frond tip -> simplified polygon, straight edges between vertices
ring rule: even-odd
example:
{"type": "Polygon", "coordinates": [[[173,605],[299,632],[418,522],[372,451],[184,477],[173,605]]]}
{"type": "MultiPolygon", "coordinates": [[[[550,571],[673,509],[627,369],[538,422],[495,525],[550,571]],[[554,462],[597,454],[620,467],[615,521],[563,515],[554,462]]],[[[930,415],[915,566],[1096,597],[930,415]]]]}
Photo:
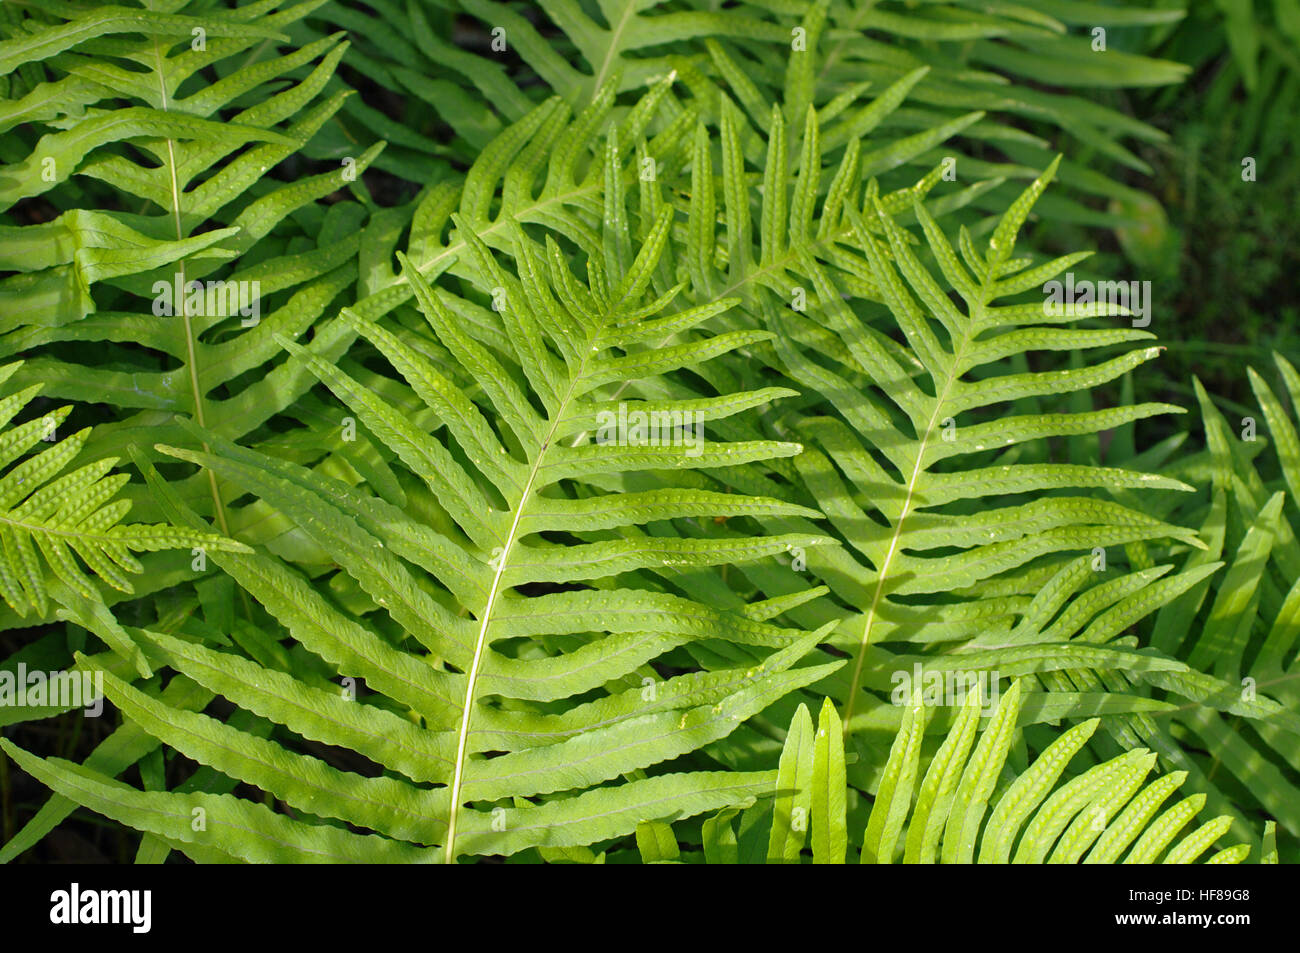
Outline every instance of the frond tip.
{"type": "MultiPolygon", "coordinates": [[[[72,409],[67,406],[13,427],[7,426],[42,389],[38,383],[0,400],[0,470],[4,471],[0,479],[0,594],[14,611],[24,616],[33,608],[44,616],[50,596],[42,560],[57,580],[84,597],[97,598],[97,593],[74,556],[94,575],[126,594],[133,591],[128,576],[143,569],[131,552],[197,547],[214,550],[248,551],[243,545],[219,536],[170,526],[122,523],[131,501],[112,499],[129,477],[111,472],[118,458],[104,458],[63,474],[69,463],[78,455],[91,433],[88,427],[55,442],[58,427],[72,409]],[[27,454],[40,441],[52,441],[52,446],[27,454]]],[[[4,384],[23,363],[19,361],[0,367],[0,384],[4,384]]]]}

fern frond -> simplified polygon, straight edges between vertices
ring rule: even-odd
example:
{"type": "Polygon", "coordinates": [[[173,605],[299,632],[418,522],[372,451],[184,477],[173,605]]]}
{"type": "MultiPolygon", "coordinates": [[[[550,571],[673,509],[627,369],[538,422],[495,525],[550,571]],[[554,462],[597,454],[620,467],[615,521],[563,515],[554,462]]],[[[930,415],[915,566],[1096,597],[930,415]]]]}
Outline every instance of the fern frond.
{"type": "MultiPolygon", "coordinates": [[[[908,237],[879,200],[871,197],[866,218],[850,208],[861,265],[905,340],[906,363],[885,348],[881,334],[865,323],[823,283],[815,314],[836,332],[851,354],[840,371],[821,367],[779,338],[776,345],[796,381],[821,389],[843,420],[808,420],[802,427],[825,454],[795,461],[830,518],[867,565],[859,575],[867,592],[854,625],[853,668],[842,693],[846,730],[854,731],[866,672],[890,665],[875,646],[907,635],[909,614],[934,624],[955,610],[971,638],[1018,610],[1005,596],[1035,589],[1005,585],[1037,560],[1073,550],[1095,550],[1147,539],[1173,538],[1199,546],[1194,534],[1124,506],[1060,493],[1078,488],[1191,489],[1167,477],[1078,464],[1013,462],[1020,444],[1066,434],[1085,433],[1178,408],[1147,404],[1110,412],[970,421],[970,415],[998,404],[1092,388],[1157,355],[1157,348],[1144,348],[1080,370],[991,375],[981,367],[1025,350],[1050,348],[1060,334],[1075,348],[1099,347],[1148,337],[1139,330],[1078,332],[1049,329],[1054,317],[1022,307],[1009,327],[996,299],[1018,288],[1011,256],[1016,234],[1054,170],[1049,170],[1006,212],[985,253],[962,260],[919,200],[913,208],[944,279],[940,282],[913,251],[908,237]],[[975,508],[976,500],[1009,500],[1028,492],[1043,497],[1033,504],[975,508]],[[947,296],[947,287],[962,297],[964,312],[947,296]],[[873,386],[864,392],[856,382],[862,374],[873,386]],[[986,598],[987,610],[973,611],[986,598]],[[1030,333],[1016,328],[1041,325],[1030,333]]],[[[1020,628],[1009,641],[1045,647],[1044,637],[1020,628]]],[[[1063,647],[1073,630],[1048,631],[1045,639],[1063,647]]],[[[1102,645],[1119,629],[1085,639],[1102,645]]],[[[985,635],[986,646],[1007,641],[985,635]]],[[[1154,593],[1143,589],[1139,598],[1152,601],[1154,593]]],[[[776,326],[792,325],[788,312],[776,326]]],[[[1035,285],[1052,276],[1034,274],[1035,285]]]]}
{"type": "Polygon", "coordinates": [[[1251,367],[1248,374],[1263,417],[1234,427],[1218,410],[1198,380],[1196,384],[1208,446],[1210,494],[1181,507],[1179,512],[1198,522],[1209,552],[1187,557],[1189,571],[1211,558],[1227,565],[1222,574],[1207,577],[1156,615],[1152,645],[1207,673],[1192,687],[1171,676],[1146,676],[1155,687],[1192,696],[1199,704],[1181,707],[1172,713],[1178,726],[1200,742],[1193,747],[1172,742],[1174,727],[1160,722],[1135,726],[1146,744],[1160,744],[1216,809],[1233,813],[1238,837],[1249,831],[1254,816],[1243,812],[1242,805],[1255,805],[1273,818],[1293,838],[1300,834],[1300,781],[1294,773],[1293,756],[1300,731],[1296,677],[1300,672],[1300,541],[1300,507],[1296,407],[1300,407],[1300,375],[1285,357],[1275,353],[1276,377],[1292,409],[1289,413],[1265,377],[1251,367]],[[1256,455],[1266,434],[1270,445],[1266,454],[1256,455]]]}
{"type": "MultiPolygon", "coordinates": [[[[295,49],[285,33],[320,3],[314,0],[285,7],[278,0],[228,8],[205,3],[169,3],[167,13],[61,3],[23,7],[9,39],[0,42],[0,59],[20,67],[0,108],[0,129],[14,129],[12,147],[25,153],[0,181],[0,208],[44,194],[65,211],[49,222],[0,228],[0,268],[18,272],[0,281],[0,292],[15,320],[0,332],[0,356],[33,353],[14,381],[41,384],[49,396],[107,405],[112,415],[84,447],[83,459],[123,454],[142,428],[164,442],[188,439],[171,421],[179,413],[232,438],[241,438],[287,408],[313,381],[284,364],[275,334],[303,334],[337,295],[352,290],[366,210],[358,203],[340,202],[327,213],[315,201],[348,185],[381,149],[356,150],[351,166],[285,183],[266,174],[303,148],[347,99],[347,91],[325,92],[346,47],[338,35],[295,49]]],[[[185,485],[185,497],[225,521],[224,506],[202,474],[185,485]]],[[[330,328],[339,354],[348,342],[343,325],[330,328]]]]}
{"type": "MultiPolygon", "coordinates": [[[[833,690],[847,702],[864,688],[889,691],[891,671],[910,670],[914,661],[998,669],[1008,676],[1090,666],[1178,668],[1178,664],[1104,644],[1201,578],[1144,571],[1075,600],[1071,613],[1047,625],[1090,576],[1069,568],[1058,602],[1039,599],[1032,608],[1035,623],[1016,622],[1053,574],[1067,572],[1063,554],[1157,539],[1200,549],[1196,533],[1145,514],[1139,507],[1087,494],[1094,489],[1187,489],[1185,484],[1137,471],[1049,462],[1042,448],[1050,438],[1094,433],[1180,408],[1150,403],[1072,414],[1037,412],[991,418],[986,407],[1003,402],[1019,407],[1096,386],[1155,356],[1150,348],[1075,371],[995,375],[997,368],[1027,352],[1108,347],[1150,338],[1138,329],[1072,330],[1040,305],[1001,305],[998,299],[1040,286],[1081,258],[1072,255],[1036,268],[1011,258],[1015,235],[1047,179],[1037,182],[994,230],[987,259],[962,230],[963,262],[921,200],[941,179],[939,168],[915,186],[880,197],[873,183],[864,194],[853,191],[859,152],[853,139],[822,200],[818,124],[811,114],[805,126],[798,177],[788,198],[783,113],[773,109],[756,256],[747,257],[751,218],[738,135],[724,103],[722,175],[715,188],[726,219],[725,241],[709,226],[692,225],[684,265],[695,301],[736,293],[778,336],[756,353],[803,390],[821,395],[837,415],[803,417],[798,433],[817,447],[799,456],[787,478],[797,480],[851,548],[809,554],[809,565],[847,609],[833,643],[854,656],[854,675],[833,690]],[[894,220],[906,211],[919,221],[939,276],[913,250],[917,240],[894,220]],[[927,644],[945,656],[897,657],[882,647],[891,642],[927,644]],[[864,321],[846,297],[886,303],[889,319],[864,321]],[[950,290],[966,302],[963,313],[948,296],[950,290]],[[994,510],[979,507],[984,498],[1002,501],[994,510]],[[719,264],[712,251],[720,244],[727,249],[719,264]]],[[[715,215],[712,160],[701,130],[692,163],[691,220],[708,223],[715,215]]],[[[871,715],[848,730],[897,728],[896,717],[865,696],[871,715]]],[[[765,573],[759,588],[796,586],[797,573],[765,573]]],[[[826,605],[793,612],[806,625],[826,622],[826,605]]],[[[740,481],[733,470],[725,479],[752,493],[768,478],[755,474],[740,481]]],[[[1096,705],[1105,692],[1073,695],[1079,714],[1096,705]]],[[[1081,308],[1064,323],[1121,313],[1081,308]]],[[[794,520],[772,520],[769,531],[815,528],[794,520]]],[[[1124,703],[1149,711],[1151,703],[1132,695],[1124,703]]]]}
{"type": "MultiPolygon", "coordinates": [[[[112,473],[116,458],[107,458],[67,471],[68,466],[89,439],[90,427],[59,439],[57,430],[73,409],[68,405],[16,426],[8,426],[41,391],[40,385],[31,385],[0,400],[0,471],[0,583],[0,595],[20,617],[33,610],[44,616],[50,597],[50,578],[87,600],[100,598],[86,571],[121,592],[133,592],[130,577],[143,569],[131,553],[194,548],[217,551],[247,551],[247,547],[222,537],[166,525],[123,523],[131,502],[114,498],[129,477],[112,473]],[[44,440],[53,444],[29,454],[44,440]]],[[[0,366],[0,385],[9,381],[21,367],[21,361],[0,366]]]]}
{"type": "MultiPolygon", "coordinates": [[[[478,391],[464,392],[424,355],[388,331],[350,312],[345,316],[400,375],[423,408],[414,419],[308,348],[283,341],[400,459],[404,469],[425,486],[421,507],[439,515],[428,523],[316,473],[203,434],[215,453],[164,448],[259,496],[325,549],[403,634],[393,645],[371,629],[380,623],[348,618],[270,556],[213,556],[308,649],[424,720],[422,727],[312,685],[294,671],[281,672],[151,631],[131,630],[145,651],[233,702],[309,737],[361,752],[394,773],[365,779],[198,713],[174,711],[106,671],[105,694],[148,733],[311,814],[330,816],[383,836],[373,850],[328,828],[268,816],[245,801],[147,793],[51,760],[30,770],[55,789],[121,821],[182,844],[267,860],[272,839],[301,860],[318,841],[330,856],[421,859],[512,853],[538,846],[573,848],[632,833],[643,819],[696,814],[743,802],[771,783],[771,772],[652,771],[716,741],[793,689],[825,677],[842,663],[800,664],[824,632],[806,633],[676,595],[639,581],[665,569],[761,559],[792,545],[819,546],[820,536],[766,537],[710,545],[647,536],[644,524],[693,514],[816,514],[785,502],[672,489],[671,479],[652,492],[636,490],[636,473],[732,465],[794,454],[798,445],[772,441],[649,442],[596,432],[589,443],[572,435],[606,407],[596,396],[602,385],[703,363],[766,336],[763,332],[724,333],[655,353],[625,350],[662,305],[645,291],[668,239],[667,212],[627,268],[611,272],[592,259],[586,284],[515,226],[513,270],[507,270],[466,224],[460,230],[488,284],[505,290],[498,319],[510,347],[498,352],[466,333],[436,291],[408,265],[408,278],[433,335],[474,378],[478,391]],[[699,639],[747,647],[752,663],[661,678],[647,663],[699,639]],[[164,799],[209,811],[206,836],[158,825],[149,811],[164,799]],[[228,832],[238,822],[257,826],[244,836],[228,832]],[[579,536],[561,546],[554,533],[579,536]]],[[[723,395],[701,408],[716,420],[770,395],[723,395]]]]}

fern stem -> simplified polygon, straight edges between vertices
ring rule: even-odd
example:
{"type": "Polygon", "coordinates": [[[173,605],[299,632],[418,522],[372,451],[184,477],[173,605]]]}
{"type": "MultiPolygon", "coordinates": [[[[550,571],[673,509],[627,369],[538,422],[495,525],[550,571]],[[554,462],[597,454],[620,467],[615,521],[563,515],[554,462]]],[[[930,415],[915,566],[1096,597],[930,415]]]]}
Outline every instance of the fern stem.
{"type": "MultiPolygon", "coordinates": [[[[199,378],[193,326],[187,308],[185,261],[182,257],[177,264],[180,283],[179,307],[184,326],[185,341],[187,352],[187,363],[193,400],[195,422],[202,428],[206,429],[205,406],[199,378]]],[[[177,177],[177,165],[175,153],[175,141],[169,137],[166,141],[172,201],[172,214],[177,241],[185,239],[180,214],[180,189],[177,177]]],[[[229,527],[223,502],[214,472],[208,470],[209,485],[214,503],[214,512],[223,536],[230,536],[229,527]]],[[[158,74],[161,96],[161,107],[165,112],[169,107],[169,96],[163,66],[163,60],[160,46],[155,41],[155,56],[158,62],[158,74]]],[[[210,453],[211,449],[205,441],[202,446],[205,453],[210,453]]]]}
{"type": "Polygon", "coordinates": [[[531,470],[495,570],[475,644],[473,659],[468,674],[450,793],[448,828],[444,852],[445,863],[452,864],[455,859],[455,841],[458,823],[460,792],[462,785],[469,725],[474,702],[475,687],[486,642],[486,636],[507,559],[517,531],[527,497],[531,490],[542,459],[545,454],[544,449],[538,456],[531,470]]]}
{"type": "MultiPolygon", "coordinates": [[[[444,862],[451,865],[455,860],[455,846],[469,727],[474,703],[476,682],[484,650],[487,644],[486,636],[504,572],[526,504],[548,448],[553,445],[555,433],[572,398],[575,384],[584,375],[588,357],[584,356],[581,366],[570,377],[568,389],[553,414],[550,430],[541,444],[520,497],[510,528],[504,540],[502,549],[486,599],[467,682],[450,790],[448,828],[444,852],[444,862]]],[[[589,355],[591,348],[584,348],[584,355],[589,355]]]]}
{"type": "MultiPolygon", "coordinates": [[[[450,865],[455,859],[455,845],[469,726],[474,703],[476,682],[484,650],[487,644],[486,636],[502,578],[530,494],[549,448],[555,444],[555,435],[573,398],[577,382],[583,379],[593,350],[588,346],[582,349],[583,358],[577,369],[570,374],[568,388],[552,413],[550,429],[541,443],[520,496],[511,525],[506,535],[487,597],[468,675],[450,791],[448,829],[444,851],[444,861],[450,865]]],[[[609,304],[607,315],[613,315],[622,303],[622,298],[609,304]]]]}
{"type": "MultiPolygon", "coordinates": [[[[961,366],[961,360],[972,339],[969,322],[958,347],[954,349],[953,358],[942,391],[936,390],[931,417],[917,448],[913,470],[906,487],[906,494],[895,525],[886,555],[878,571],[872,602],[867,614],[862,636],[856,654],[853,672],[842,718],[843,730],[846,735],[851,732],[851,721],[857,702],[866,653],[884,589],[885,579],[898,548],[902,533],[921,474],[925,451],[934,432],[936,422],[944,419],[942,413],[945,400],[957,378],[955,369],[961,366]]],[[[973,310],[981,314],[989,292],[990,278],[986,277],[981,289],[983,298],[973,310]]]]}

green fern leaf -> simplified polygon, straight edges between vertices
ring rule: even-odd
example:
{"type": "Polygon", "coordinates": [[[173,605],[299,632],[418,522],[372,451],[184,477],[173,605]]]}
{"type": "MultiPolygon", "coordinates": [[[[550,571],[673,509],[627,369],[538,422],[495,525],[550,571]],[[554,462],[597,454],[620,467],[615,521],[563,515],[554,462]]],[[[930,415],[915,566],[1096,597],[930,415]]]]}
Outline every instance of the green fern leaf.
{"type": "MultiPolygon", "coordinates": [[[[131,575],[143,571],[133,552],[197,548],[220,551],[247,551],[247,547],[219,536],[170,526],[123,523],[131,502],[113,499],[129,477],[111,472],[117,459],[109,458],[66,471],[91,434],[88,428],[58,439],[57,429],[73,409],[66,406],[17,426],[8,426],[39,393],[41,385],[33,385],[0,400],[0,468],[5,469],[0,478],[0,595],[18,615],[45,614],[50,596],[48,580],[54,578],[80,597],[94,601],[101,597],[84,570],[122,592],[132,593],[131,575]],[[41,441],[51,441],[52,445],[29,454],[41,441]]],[[[9,381],[22,365],[18,362],[0,366],[0,384],[9,381]]]]}
{"type": "MultiPolygon", "coordinates": [[[[145,630],[132,633],[148,654],[253,711],[319,740],[359,750],[395,774],[365,779],[201,713],[176,712],[106,671],[105,692],[134,722],[178,751],[266,790],[307,813],[341,819],[399,843],[437,848],[443,860],[479,853],[511,854],[532,847],[573,848],[633,832],[639,822],[737,805],[769,784],[771,773],[699,771],[642,776],[610,784],[711,744],[790,691],[824,677],[841,664],[799,664],[824,632],[802,633],[632,582],[665,567],[758,559],[790,544],[761,538],[713,548],[647,539],[629,531],[644,519],[713,511],[722,494],[658,493],[647,510],[617,483],[641,469],[669,470],[764,459],[797,452],[797,446],[771,441],[704,443],[699,449],[581,434],[558,440],[591,414],[583,405],[615,381],[701,363],[755,339],[753,334],[704,337],[651,361],[633,360],[609,333],[653,318],[644,291],[668,237],[668,215],[617,280],[591,261],[589,285],[544,265],[537,245],[515,228],[515,273],[505,270],[475,234],[465,231],[479,273],[506,290],[502,320],[512,350],[495,354],[462,334],[439,295],[413,269],[407,274],[430,330],[477,375],[477,399],[455,386],[419,351],[359,315],[347,319],[395,368],[435,424],[420,428],[351,376],[289,340],[282,341],[396,454],[451,524],[441,533],[388,504],[306,470],[195,430],[216,453],[164,448],[263,498],[324,548],[413,642],[396,648],[322,599],[266,556],[214,555],[303,645],[424,718],[426,727],[410,729],[305,683],[292,672],[259,674],[259,665],[145,630]],[[580,545],[554,546],[525,517],[546,513],[552,500],[608,499],[620,522],[580,545]],[[659,654],[696,639],[751,646],[753,664],[625,682],[659,654]],[[559,577],[564,566],[569,578],[589,578],[600,586],[523,595],[559,577]],[[590,700],[557,704],[604,686],[607,693],[590,700]]],[[[141,827],[144,801],[99,778],[94,808],[141,827]]],[[[187,850],[192,843],[250,860],[266,857],[260,834],[224,846],[142,825],[187,850]]],[[[52,762],[39,776],[66,795],[74,782],[52,762]]],[[[276,829],[222,799],[207,810],[276,829]]],[[[743,409],[751,400],[719,398],[709,410],[716,417],[743,409]]],[[[310,843],[316,835],[295,826],[290,843],[310,843]]],[[[783,503],[730,500],[780,511],[783,503]]],[[[333,849],[359,851],[365,842],[348,840],[333,849]]],[[[818,545],[822,537],[799,536],[799,545],[818,545]]]]}

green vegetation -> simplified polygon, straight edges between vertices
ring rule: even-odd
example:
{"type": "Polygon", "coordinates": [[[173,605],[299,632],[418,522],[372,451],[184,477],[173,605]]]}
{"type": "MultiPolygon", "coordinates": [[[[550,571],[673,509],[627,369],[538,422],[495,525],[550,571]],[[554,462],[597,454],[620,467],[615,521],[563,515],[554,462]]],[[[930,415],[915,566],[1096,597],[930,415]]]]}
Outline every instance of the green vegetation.
{"type": "Polygon", "coordinates": [[[1290,862],[1300,858],[1300,346],[1294,285],[1298,172],[1288,158],[1300,85],[1300,4],[828,1],[487,3],[480,0],[126,0],[118,4],[43,1],[0,6],[0,714],[0,861],[649,863],[1290,862]],[[103,686],[104,714],[54,692],[17,694],[22,674],[68,670],[103,686]]]}

